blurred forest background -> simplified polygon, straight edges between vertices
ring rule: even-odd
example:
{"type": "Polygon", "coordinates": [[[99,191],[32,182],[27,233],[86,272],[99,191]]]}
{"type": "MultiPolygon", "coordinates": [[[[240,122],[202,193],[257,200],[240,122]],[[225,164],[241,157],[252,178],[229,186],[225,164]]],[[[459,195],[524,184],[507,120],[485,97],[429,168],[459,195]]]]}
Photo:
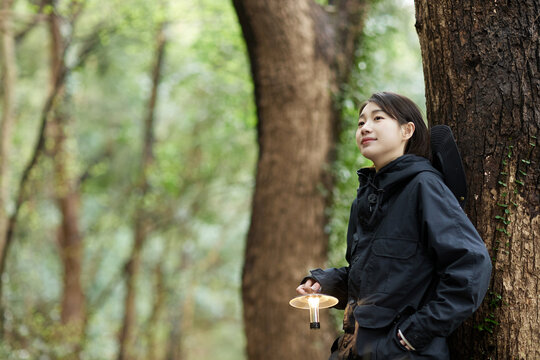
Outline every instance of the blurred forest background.
{"type": "MultiPolygon", "coordinates": [[[[60,359],[75,353],[84,359],[118,359],[127,346],[134,346],[139,359],[243,359],[245,343],[240,289],[245,239],[249,221],[257,149],[256,116],[248,58],[236,15],[230,1],[202,0],[163,1],[127,0],[3,0],[1,13],[2,45],[1,214],[2,245],[0,317],[2,324],[0,359],[60,359]]],[[[414,6],[411,0],[378,0],[371,3],[365,23],[362,48],[357,51],[356,65],[340,104],[344,123],[334,170],[336,182],[328,227],[331,242],[329,258],[330,266],[343,263],[345,233],[351,199],[357,186],[355,170],[365,164],[355,148],[354,135],[358,104],[376,90],[403,92],[424,108],[424,89],[419,44],[414,27],[414,6]]],[[[335,310],[336,329],[340,328],[341,314],[335,310]]]]}

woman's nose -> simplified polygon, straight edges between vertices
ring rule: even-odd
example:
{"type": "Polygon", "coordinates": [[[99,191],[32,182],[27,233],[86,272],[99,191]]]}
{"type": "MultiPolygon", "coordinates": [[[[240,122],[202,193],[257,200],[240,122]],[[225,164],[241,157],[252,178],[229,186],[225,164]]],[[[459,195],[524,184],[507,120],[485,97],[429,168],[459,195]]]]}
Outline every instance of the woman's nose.
{"type": "Polygon", "coordinates": [[[361,129],[361,134],[364,135],[369,134],[371,131],[371,129],[367,123],[363,125],[361,129]]]}

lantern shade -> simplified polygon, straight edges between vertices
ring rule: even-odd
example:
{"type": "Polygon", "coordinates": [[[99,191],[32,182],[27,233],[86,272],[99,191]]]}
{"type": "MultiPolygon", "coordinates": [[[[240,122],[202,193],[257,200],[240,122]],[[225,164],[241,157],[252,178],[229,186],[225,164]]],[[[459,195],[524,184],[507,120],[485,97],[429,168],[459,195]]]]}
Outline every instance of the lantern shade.
{"type": "Polygon", "coordinates": [[[323,308],[328,308],[334,306],[338,303],[338,299],[332,296],[323,294],[309,294],[305,295],[301,295],[294,298],[290,300],[289,304],[295,308],[304,309],[310,309],[309,299],[315,297],[319,299],[318,307],[322,309],[323,308]]]}

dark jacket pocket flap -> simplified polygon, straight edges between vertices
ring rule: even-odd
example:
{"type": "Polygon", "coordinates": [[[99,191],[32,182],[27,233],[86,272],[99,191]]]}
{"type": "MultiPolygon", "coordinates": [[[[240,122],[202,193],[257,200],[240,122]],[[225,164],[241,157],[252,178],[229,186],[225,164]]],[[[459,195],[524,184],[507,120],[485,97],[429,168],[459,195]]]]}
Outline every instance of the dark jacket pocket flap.
{"type": "Polygon", "coordinates": [[[374,240],[373,247],[373,252],[375,255],[394,258],[401,259],[408,259],[416,253],[418,242],[414,239],[383,238],[382,238],[374,240]]]}
{"type": "Polygon", "coordinates": [[[375,329],[383,328],[391,324],[397,315],[397,311],[393,309],[378,306],[374,305],[358,305],[354,310],[354,316],[356,321],[361,327],[375,329]]]}

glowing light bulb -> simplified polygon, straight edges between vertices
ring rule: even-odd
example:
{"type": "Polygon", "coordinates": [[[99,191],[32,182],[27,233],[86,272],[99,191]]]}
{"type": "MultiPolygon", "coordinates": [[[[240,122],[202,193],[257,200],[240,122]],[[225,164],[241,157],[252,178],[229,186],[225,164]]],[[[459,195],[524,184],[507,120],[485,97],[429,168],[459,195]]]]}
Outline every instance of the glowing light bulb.
{"type": "Polygon", "coordinates": [[[294,298],[289,301],[290,305],[296,308],[303,309],[310,309],[310,329],[320,329],[319,309],[322,309],[334,306],[338,303],[338,299],[332,296],[319,293],[315,294],[311,294],[301,295],[294,298]]]}
{"type": "Polygon", "coordinates": [[[320,300],[319,296],[315,295],[313,295],[308,297],[308,301],[310,313],[310,328],[313,329],[320,329],[319,312],[319,304],[320,300]]]}

